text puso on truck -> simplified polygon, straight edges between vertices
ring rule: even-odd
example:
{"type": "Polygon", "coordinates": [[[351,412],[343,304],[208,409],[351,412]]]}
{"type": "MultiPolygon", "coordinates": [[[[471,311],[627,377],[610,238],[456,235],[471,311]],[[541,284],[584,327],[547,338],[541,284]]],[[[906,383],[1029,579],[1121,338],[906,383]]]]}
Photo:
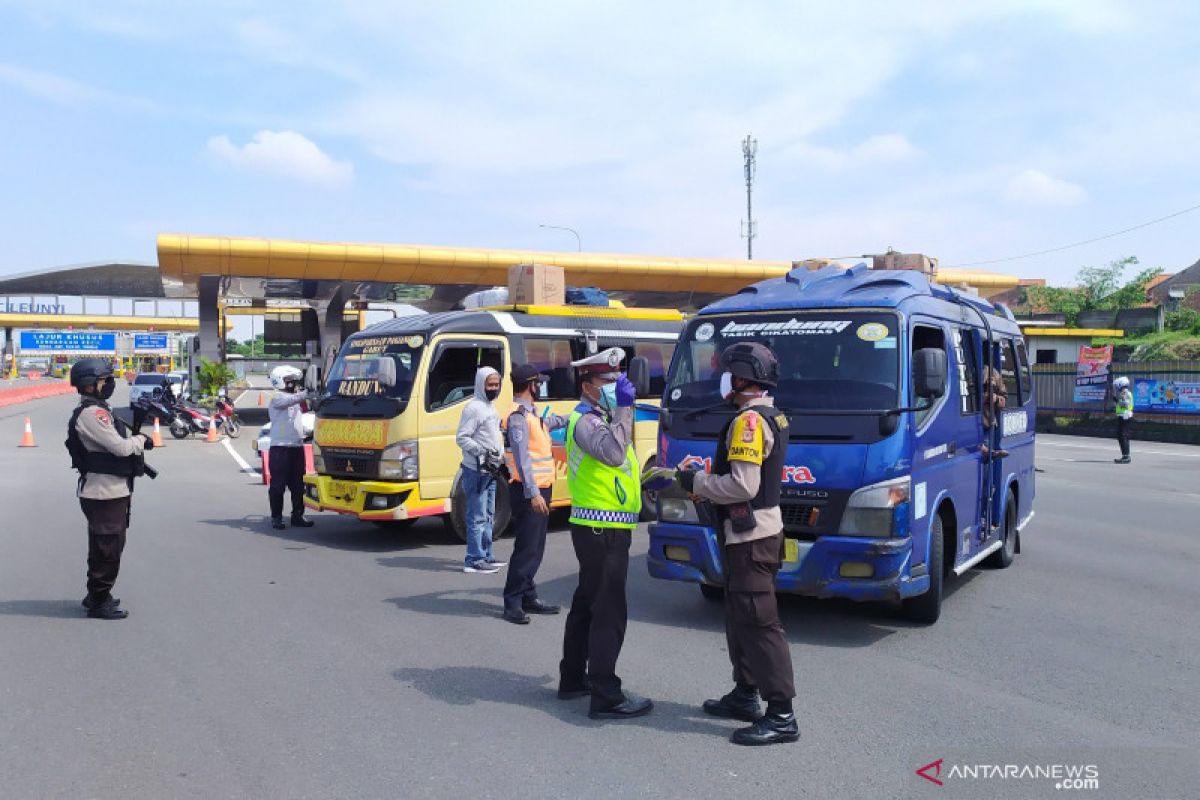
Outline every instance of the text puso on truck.
{"type": "MultiPolygon", "coordinates": [[[[767,344],[780,362],[780,386],[771,392],[774,405],[788,416],[790,431],[780,502],[785,529],[785,551],[775,585],[783,592],[868,601],[901,601],[907,617],[932,624],[939,617],[945,581],[982,562],[1006,568],[1019,550],[1019,535],[1033,515],[1035,400],[1025,341],[1008,308],[933,282],[937,262],[922,256],[892,254],[848,268],[829,265],[813,271],[797,267],[787,277],[760,282],[703,309],[685,328],[673,359],[661,408],[660,465],[710,468],[719,433],[734,411],[718,397],[718,356],[729,344],[749,341],[767,344]],[[985,408],[985,379],[992,376],[991,408],[985,408]],[[916,265],[915,269],[888,269],[898,263],[916,265]]],[[[658,522],[651,527],[648,567],[654,577],[699,583],[706,597],[719,597],[723,582],[720,525],[713,507],[677,492],[659,495],[658,522]]]]}
{"type": "MultiPolygon", "coordinates": [[[[424,516],[447,515],[449,524],[465,542],[465,502],[461,500],[459,481],[461,453],[454,439],[462,411],[473,395],[476,371],[481,365],[495,368],[503,378],[496,408],[503,414],[513,404],[509,375],[513,364],[530,363],[550,377],[538,405],[565,416],[579,403],[580,388],[571,362],[608,346],[620,346],[647,376],[650,395],[660,397],[683,319],[679,311],[585,306],[509,306],[403,317],[380,323],[347,338],[331,368],[317,410],[314,450],[315,475],[305,476],[307,507],[351,515],[387,527],[400,527],[424,516]]],[[[637,412],[634,447],[640,459],[652,460],[656,453],[658,418],[654,407],[637,412]]],[[[557,474],[551,506],[570,505],[561,432],[554,432],[557,474]]],[[[495,535],[503,532],[510,518],[506,492],[497,492],[495,535]]],[[[645,502],[648,518],[655,507],[645,502]]]]}

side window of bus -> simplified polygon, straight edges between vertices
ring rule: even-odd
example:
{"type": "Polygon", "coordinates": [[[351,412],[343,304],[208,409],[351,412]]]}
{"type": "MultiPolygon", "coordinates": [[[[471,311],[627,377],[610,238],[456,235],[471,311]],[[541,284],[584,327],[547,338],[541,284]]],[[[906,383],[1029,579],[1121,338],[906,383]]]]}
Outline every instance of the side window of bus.
{"type": "Polygon", "coordinates": [[[1023,399],[1020,394],[1020,389],[1017,374],[1017,363],[1013,348],[1013,339],[1000,339],[1000,371],[1007,395],[1007,406],[1017,406],[1023,404],[1023,399]]]}
{"type": "Polygon", "coordinates": [[[503,375],[503,351],[500,345],[484,345],[465,343],[446,342],[439,345],[427,382],[426,410],[435,411],[469,399],[474,395],[475,374],[480,366],[491,366],[503,375]]]}
{"type": "MultiPolygon", "coordinates": [[[[946,351],[945,335],[942,329],[926,325],[915,325],[912,331],[911,341],[913,354],[919,349],[931,348],[946,351]]],[[[940,406],[940,400],[935,400],[929,409],[915,413],[915,421],[919,428],[934,410],[940,406]]],[[[910,398],[910,404],[918,405],[916,398],[910,398]]]]}
{"type": "Polygon", "coordinates": [[[1020,372],[1022,395],[1022,405],[1026,404],[1033,398],[1034,392],[1032,373],[1028,358],[1026,347],[1024,341],[1018,341],[1016,345],[1017,361],[1020,372]]]}
{"type": "Polygon", "coordinates": [[[525,362],[534,366],[549,378],[545,386],[545,393],[541,399],[556,400],[565,400],[579,398],[579,389],[576,382],[575,370],[570,364],[576,357],[573,353],[571,340],[565,339],[544,339],[524,338],[525,362]]]}
{"type": "Polygon", "coordinates": [[[955,359],[957,366],[957,377],[960,400],[960,410],[962,415],[973,415],[979,413],[978,393],[978,369],[973,335],[960,329],[956,329],[954,333],[955,359]]]}

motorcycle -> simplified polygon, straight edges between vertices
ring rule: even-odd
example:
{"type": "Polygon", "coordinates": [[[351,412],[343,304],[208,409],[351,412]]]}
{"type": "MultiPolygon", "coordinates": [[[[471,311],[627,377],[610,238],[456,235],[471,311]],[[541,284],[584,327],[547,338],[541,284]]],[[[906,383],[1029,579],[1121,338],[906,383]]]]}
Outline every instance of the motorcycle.
{"type": "Polygon", "coordinates": [[[241,429],[241,421],[232,402],[229,401],[227,396],[223,394],[216,399],[215,412],[218,426],[224,425],[224,432],[231,438],[237,438],[241,429]]]}

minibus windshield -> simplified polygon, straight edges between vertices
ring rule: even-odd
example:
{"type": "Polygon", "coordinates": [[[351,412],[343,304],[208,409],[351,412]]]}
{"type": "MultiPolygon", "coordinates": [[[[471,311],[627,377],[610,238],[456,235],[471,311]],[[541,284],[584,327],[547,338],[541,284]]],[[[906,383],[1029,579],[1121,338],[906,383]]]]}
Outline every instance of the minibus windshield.
{"type": "Polygon", "coordinates": [[[851,312],[839,310],[824,310],[817,312],[778,312],[699,317],[691,321],[682,335],[671,369],[664,403],[673,410],[701,409],[722,403],[718,391],[720,375],[719,356],[726,347],[739,342],[759,342],[772,348],[780,363],[780,385],[770,392],[776,407],[789,414],[827,410],[885,410],[899,406],[898,316],[885,312],[851,312]]]}
{"type": "Polygon", "coordinates": [[[406,402],[410,395],[416,368],[425,339],[419,335],[381,335],[351,339],[343,347],[331,369],[326,384],[326,390],[330,396],[356,397],[384,396],[406,402]],[[396,378],[394,385],[386,389],[380,386],[378,379],[380,363],[384,358],[394,361],[396,378]]]}

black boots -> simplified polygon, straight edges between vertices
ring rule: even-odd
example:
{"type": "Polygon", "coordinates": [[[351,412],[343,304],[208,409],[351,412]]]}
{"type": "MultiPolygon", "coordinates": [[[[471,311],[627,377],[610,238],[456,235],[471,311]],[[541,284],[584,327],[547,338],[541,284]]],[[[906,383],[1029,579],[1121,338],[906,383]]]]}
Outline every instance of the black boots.
{"type": "Polygon", "coordinates": [[[85,606],[87,609],[87,617],[106,620],[117,620],[126,618],[129,614],[126,610],[120,607],[118,600],[110,596],[106,598],[94,600],[90,605],[85,606]]]}
{"type": "Polygon", "coordinates": [[[314,526],[314,522],[305,518],[302,511],[298,513],[292,513],[290,521],[292,527],[299,527],[306,528],[314,526]]]}
{"type": "Polygon", "coordinates": [[[1125,455],[1117,459],[1114,459],[1114,463],[1121,464],[1127,464],[1131,463],[1131,459],[1129,455],[1125,455]]]}
{"type": "Polygon", "coordinates": [[[282,530],[286,528],[286,525],[281,517],[273,517],[271,520],[271,527],[276,530],[282,530]]]}
{"type": "Polygon", "coordinates": [[[761,716],[758,691],[756,687],[738,684],[733,690],[721,698],[705,700],[702,707],[705,713],[719,717],[736,719],[749,722],[756,722],[761,716]]]}
{"type": "Polygon", "coordinates": [[[739,745],[754,746],[794,742],[799,739],[798,724],[790,702],[777,703],[773,702],[768,704],[766,714],[748,727],[736,730],[731,737],[732,742],[739,745]]]}

